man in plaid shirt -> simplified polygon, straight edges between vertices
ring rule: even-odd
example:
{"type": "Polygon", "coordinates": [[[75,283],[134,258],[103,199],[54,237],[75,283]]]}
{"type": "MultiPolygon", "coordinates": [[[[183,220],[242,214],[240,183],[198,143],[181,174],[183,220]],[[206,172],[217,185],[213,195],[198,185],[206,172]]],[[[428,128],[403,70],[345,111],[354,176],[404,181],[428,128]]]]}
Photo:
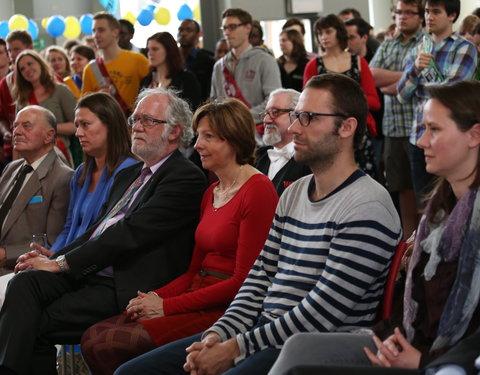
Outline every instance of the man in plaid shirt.
{"type": "Polygon", "coordinates": [[[477,51],[474,45],[453,32],[452,26],[460,13],[460,0],[425,0],[425,19],[428,31],[432,35],[423,37],[423,42],[414,49],[407,60],[407,66],[397,86],[398,92],[398,98],[401,102],[413,99],[415,114],[410,138],[411,148],[411,161],[413,186],[418,204],[431,188],[432,175],[428,174],[425,169],[424,151],[417,147],[416,143],[423,133],[424,129],[422,125],[423,106],[429,97],[428,90],[428,85],[459,81],[473,78],[477,63],[477,51]]]}
{"type": "Polygon", "coordinates": [[[414,193],[412,188],[411,173],[409,157],[409,140],[414,114],[414,107],[411,99],[402,103],[396,98],[397,90],[396,86],[405,68],[408,55],[422,40],[424,33],[422,28],[423,18],[423,11],[422,0],[397,0],[394,12],[396,25],[399,35],[382,43],[370,63],[370,67],[377,87],[381,90],[384,95],[383,133],[385,137],[384,150],[385,169],[388,191],[399,193],[400,210],[404,231],[404,237],[408,238],[416,227],[417,221],[417,211],[414,193]]]}

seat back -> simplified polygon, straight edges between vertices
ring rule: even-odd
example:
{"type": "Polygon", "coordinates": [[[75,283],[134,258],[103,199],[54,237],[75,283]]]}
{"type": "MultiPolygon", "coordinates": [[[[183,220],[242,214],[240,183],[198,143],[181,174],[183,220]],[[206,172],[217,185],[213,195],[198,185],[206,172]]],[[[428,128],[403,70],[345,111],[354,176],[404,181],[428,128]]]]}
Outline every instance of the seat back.
{"type": "Polygon", "coordinates": [[[394,296],[395,285],[398,273],[399,273],[402,259],[407,249],[407,244],[405,241],[401,241],[397,246],[394,256],[392,260],[388,274],[383,297],[382,301],[379,315],[379,319],[382,320],[386,319],[391,316],[394,296]]]}

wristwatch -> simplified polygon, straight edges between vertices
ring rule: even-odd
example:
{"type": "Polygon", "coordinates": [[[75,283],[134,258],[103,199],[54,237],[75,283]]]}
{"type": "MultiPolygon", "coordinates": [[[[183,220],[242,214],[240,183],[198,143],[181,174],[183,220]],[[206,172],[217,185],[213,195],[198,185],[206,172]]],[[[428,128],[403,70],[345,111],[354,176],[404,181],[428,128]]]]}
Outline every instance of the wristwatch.
{"type": "Polygon", "coordinates": [[[60,269],[60,272],[66,272],[68,268],[68,264],[67,263],[64,255],[61,255],[56,258],[55,259],[56,262],[60,269]]]}

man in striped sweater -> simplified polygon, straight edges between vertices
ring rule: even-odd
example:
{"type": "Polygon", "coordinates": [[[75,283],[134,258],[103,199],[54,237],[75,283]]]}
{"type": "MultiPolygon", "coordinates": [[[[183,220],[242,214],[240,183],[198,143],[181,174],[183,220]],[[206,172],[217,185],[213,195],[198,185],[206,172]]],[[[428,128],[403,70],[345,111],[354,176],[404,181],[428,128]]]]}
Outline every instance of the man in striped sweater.
{"type": "Polygon", "coordinates": [[[263,249],[241,288],[225,314],[206,332],[159,348],[120,367],[115,374],[184,374],[184,370],[199,374],[266,374],[275,360],[285,340],[294,333],[312,331],[342,331],[370,325],[375,316],[393,252],[401,237],[400,220],[386,190],[356,167],[354,151],[366,129],[367,104],[360,86],[350,78],[336,74],[325,74],[311,79],[302,93],[295,110],[290,113],[291,125],[289,130],[293,135],[295,150],[294,159],[309,166],[313,173],[299,180],[286,189],[279,202],[272,227],[263,249]],[[186,347],[188,354],[183,369],[186,347]]]}

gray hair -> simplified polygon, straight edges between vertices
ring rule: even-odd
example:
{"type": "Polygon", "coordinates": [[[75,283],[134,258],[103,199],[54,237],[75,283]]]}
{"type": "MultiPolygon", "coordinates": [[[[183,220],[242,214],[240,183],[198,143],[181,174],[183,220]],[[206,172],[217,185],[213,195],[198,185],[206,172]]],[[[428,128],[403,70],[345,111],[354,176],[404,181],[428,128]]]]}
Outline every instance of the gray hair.
{"type": "Polygon", "coordinates": [[[269,96],[269,100],[273,98],[274,96],[282,94],[287,94],[289,95],[290,105],[291,108],[295,108],[298,102],[300,96],[300,92],[296,91],[297,90],[291,89],[280,88],[271,92],[269,96]]]}
{"type": "Polygon", "coordinates": [[[187,102],[178,96],[178,91],[170,89],[160,88],[154,88],[152,89],[145,89],[141,91],[136,100],[135,105],[136,107],[140,101],[145,98],[152,95],[163,95],[167,96],[169,103],[165,115],[167,121],[166,128],[169,132],[173,125],[178,125],[181,127],[181,131],[179,141],[180,146],[188,147],[193,137],[193,131],[191,127],[192,115],[193,115],[187,102]]]}

